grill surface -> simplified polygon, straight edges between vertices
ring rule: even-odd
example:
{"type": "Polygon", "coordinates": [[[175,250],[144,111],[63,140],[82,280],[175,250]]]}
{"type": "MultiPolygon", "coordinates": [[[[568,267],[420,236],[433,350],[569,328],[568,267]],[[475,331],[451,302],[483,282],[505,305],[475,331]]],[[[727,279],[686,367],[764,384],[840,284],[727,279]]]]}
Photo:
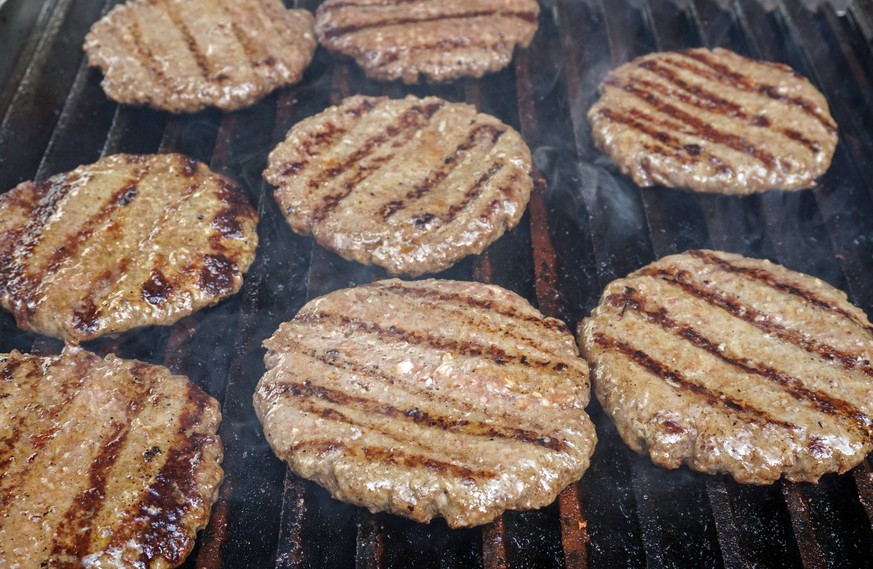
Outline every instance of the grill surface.
{"type": "MultiPolygon", "coordinates": [[[[387,515],[374,515],[330,499],[323,490],[288,473],[266,445],[250,403],[254,387],[263,370],[261,342],[311,298],[344,287],[385,277],[383,271],[346,262],[290,231],[260,178],[269,151],[295,122],[350,94],[435,94],[454,101],[467,100],[519,129],[534,152],[536,189],[521,225],[477,258],[466,260],[438,276],[494,282],[517,292],[572,326],[594,306],[605,283],[664,255],[706,246],[770,259],[824,279],[848,292],[854,303],[873,315],[873,184],[873,4],[865,0],[840,13],[829,3],[810,11],[795,0],[779,2],[692,0],[546,0],[535,43],[500,74],[438,87],[407,87],[369,82],[350,62],[335,60],[320,49],[303,82],[241,112],[179,116],[115,105],[101,93],[99,72],[86,68],[80,48],[87,29],[117,0],[5,0],[0,11],[0,192],[26,179],[41,179],[114,152],[185,152],[241,182],[262,215],[258,256],[240,295],[170,327],[149,329],[86,344],[90,350],[161,363],[190,377],[223,403],[226,480],[211,523],[184,567],[530,568],[535,567],[873,567],[873,478],[869,459],[844,476],[827,476],[817,485],[779,483],[766,487],[742,487],[726,477],[662,470],[627,450],[595,401],[589,409],[601,438],[589,472],[553,504],[539,511],[512,513],[484,528],[450,531],[443,522],[420,525],[387,515]],[[584,117],[607,70],[641,53],[700,46],[725,46],[745,55],[786,62],[817,84],[826,95],[842,133],[833,165],[817,189],[795,193],[774,192],[744,198],[697,195],[661,188],[642,191],[620,175],[594,150],[584,117]]],[[[60,343],[18,331],[10,314],[0,313],[0,353],[13,349],[54,354],[60,343]]],[[[313,10],[318,2],[294,3],[313,10]]]]}

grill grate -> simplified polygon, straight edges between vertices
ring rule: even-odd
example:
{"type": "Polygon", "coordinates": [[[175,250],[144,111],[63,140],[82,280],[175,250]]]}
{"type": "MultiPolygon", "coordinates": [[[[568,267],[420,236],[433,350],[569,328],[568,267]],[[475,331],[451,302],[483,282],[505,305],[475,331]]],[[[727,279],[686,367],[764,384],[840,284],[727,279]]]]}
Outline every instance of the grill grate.
{"type": "MultiPolygon", "coordinates": [[[[261,342],[312,297],[386,276],[381,270],[348,263],[290,231],[260,178],[269,151],[294,123],[353,93],[433,95],[470,102],[519,129],[534,152],[536,189],[522,224],[478,258],[465,260],[439,276],[493,282],[522,294],[546,312],[574,326],[596,303],[604,284],[662,256],[694,247],[711,247],[762,257],[820,277],[847,291],[854,302],[873,315],[873,184],[873,112],[873,5],[861,0],[842,13],[827,3],[812,11],[795,0],[779,2],[696,0],[544,0],[540,31],[530,49],[517,56],[513,67],[493,76],[441,86],[408,87],[370,82],[352,64],[318,53],[303,82],[243,111],[182,116],[115,105],[102,95],[99,72],[86,68],[80,47],[89,26],[119,0],[0,0],[0,192],[26,179],[46,177],[115,152],[183,151],[241,182],[262,215],[259,252],[240,295],[167,328],[151,329],[88,343],[88,349],[162,363],[190,377],[222,402],[226,479],[211,522],[185,567],[527,568],[532,567],[860,567],[873,565],[873,476],[869,460],[844,476],[827,476],[817,485],[742,486],[725,477],[702,476],[684,469],[668,472],[627,450],[595,401],[590,408],[600,439],[590,470],[552,505],[534,512],[510,512],[488,527],[451,531],[440,521],[424,526],[386,515],[374,515],[330,499],[325,491],[288,473],[265,445],[250,400],[263,368],[261,342]],[[662,188],[644,192],[612,170],[594,148],[584,116],[606,71],[642,53],[699,46],[724,46],[747,55],[786,62],[823,88],[842,133],[832,168],[814,191],[735,198],[693,194],[662,188]]],[[[10,315],[0,314],[0,349],[56,353],[61,343],[18,331],[10,315]]],[[[316,1],[300,1],[301,7],[315,9],[316,1]]]]}

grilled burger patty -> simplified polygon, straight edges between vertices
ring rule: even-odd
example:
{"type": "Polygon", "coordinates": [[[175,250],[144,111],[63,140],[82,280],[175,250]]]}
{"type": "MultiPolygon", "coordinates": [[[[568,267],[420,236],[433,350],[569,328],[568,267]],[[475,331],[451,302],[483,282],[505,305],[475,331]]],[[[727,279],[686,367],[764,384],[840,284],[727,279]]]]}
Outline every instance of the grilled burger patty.
{"type": "Polygon", "coordinates": [[[170,324],[237,291],[255,253],[257,216],[243,192],[231,180],[214,173],[204,165],[182,155],[136,155],[118,154],[40,182],[25,182],[0,197],[0,305],[12,311],[20,328],[60,338],[86,340],[146,325],[170,324]]]}
{"type": "Polygon", "coordinates": [[[18,353],[0,354],[0,552],[0,566],[10,569],[69,567],[163,568],[179,566],[193,547],[196,532],[206,525],[222,479],[222,449],[216,430],[221,418],[217,402],[189,381],[160,366],[108,356],[104,359],[81,349],[67,347],[60,356],[40,357],[18,353]]]}
{"type": "Polygon", "coordinates": [[[772,263],[715,251],[691,251],[662,259],[608,285],[594,314],[579,325],[580,347],[591,365],[595,393],[626,443],[664,467],[675,468],[684,462],[694,469],[707,473],[726,472],[742,483],[769,484],[784,475],[790,481],[816,481],[824,473],[845,471],[860,463],[871,449],[871,413],[873,409],[873,330],[864,313],[847,301],[846,295],[823,282],[772,263]]]}
{"type": "Polygon", "coordinates": [[[477,112],[472,105],[447,102],[436,97],[399,99],[355,96],[297,124],[270,156],[264,180],[278,187],[274,195],[294,232],[313,235],[318,243],[348,259],[380,265],[393,274],[415,275],[443,270],[469,254],[479,253],[520,221],[532,189],[530,152],[518,133],[494,117],[477,112]]]}
{"type": "Polygon", "coordinates": [[[91,28],[84,45],[90,65],[99,67],[105,75],[102,86],[109,97],[121,103],[148,106],[174,112],[197,112],[211,105],[227,111],[251,105],[278,87],[298,82],[309,64],[317,44],[314,34],[312,14],[305,10],[286,10],[281,0],[133,0],[117,6],[91,28]]]}
{"type": "Polygon", "coordinates": [[[369,77],[382,80],[400,79],[407,84],[414,84],[424,79],[430,82],[444,82],[466,76],[479,77],[506,67],[510,63],[515,46],[528,47],[538,28],[539,5],[535,0],[355,0],[328,0],[317,8],[315,25],[319,42],[332,52],[353,57],[369,77]]]}
{"type": "Polygon", "coordinates": [[[837,143],[837,128],[824,97],[810,82],[783,64],[751,60],[724,49],[707,50],[702,48],[676,52],[654,53],[636,59],[617,68],[608,75],[601,86],[602,97],[591,108],[588,115],[596,145],[616,162],[621,170],[641,186],[660,185],[727,194],[748,194],[773,189],[794,190],[812,187],[816,179],[828,169],[837,143]]]}
{"type": "Polygon", "coordinates": [[[271,447],[299,476],[319,482],[336,498],[377,511],[386,511],[422,522],[441,515],[451,527],[486,524],[507,509],[537,508],[553,501],[560,490],[580,478],[587,467],[597,438],[584,408],[590,399],[586,363],[579,358],[571,335],[559,320],[544,317],[515,293],[479,283],[432,280],[408,282],[393,279],[335,292],[312,301],[265,342],[267,372],[259,382],[253,401],[271,447]]]}

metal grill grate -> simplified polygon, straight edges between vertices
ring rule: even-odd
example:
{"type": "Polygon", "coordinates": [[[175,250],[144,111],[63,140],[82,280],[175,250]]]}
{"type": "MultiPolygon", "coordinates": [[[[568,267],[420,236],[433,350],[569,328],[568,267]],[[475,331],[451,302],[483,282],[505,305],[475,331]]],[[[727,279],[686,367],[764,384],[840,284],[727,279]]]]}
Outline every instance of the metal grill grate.
{"type": "MultiPolygon", "coordinates": [[[[761,3],[755,0],[546,0],[535,43],[500,74],[438,87],[408,87],[370,82],[349,62],[333,60],[321,50],[302,83],[234,115],[210,111],[185,117],[115,105],[101,93],[99,73],[85,67],[80,47],[88,27],[118,0],[5,0],[0,11],[0,192],[26,179],[43,178],[115,152],[183,151],[241,182],[261,212],[260,248],[241,295],[168,328],[150,329],[90,343],[88,349],[162,363],[190,377],[223,403],[226,480],[211,523],[185,567],[527,568],[532,567],[873,567],[873,478],[869,460],[845,476],[827,476],[817,485],[742,486],[725,477],[659,469],[627,450],[595,401],[590,408],[601,438],[589,472],[550,506],[534,512],[511,512],[487,527],[452,531],[441,522],[420,525],[387,515],[374,515],[330,499],[323,490],[288,473],[266,446],[251,406],[251,394],[263,370],[261,341],[313,296],[386,276],[383,272],[344,261],[291,232],[259,177],[269,151],[295,122],[352,93],[433,95],[471,102],[519,129],[534,152],[536,189],[522,224],[478,258],[465,260],[439,276],[494,282],[524,295],[547,313],[573,325],[593,307],[605,283],[661,256],[695,247],[711,247],[772,259],[794,269],[816,275],[847,291],[854,302],[873,315],[873,64],[873,4],[860,0],[843,14],[827,3],[812,11],[796,0],[761,3]],[[585,115],[607,70],[641,53],[702,45],[727,47],[746,55],[787,62],[825,92],[842,133],[832,168],[814,191],[735,198],[693,194],[661,188],[644,192],[613,171],[593,148],[585,115]]],[[[16,330],[12,316],[0,314],[0,349],[55,353],[61,344],[16,330]]],[[[302,1],[302,6],[313,10],[318,2],[302,1]]]]}

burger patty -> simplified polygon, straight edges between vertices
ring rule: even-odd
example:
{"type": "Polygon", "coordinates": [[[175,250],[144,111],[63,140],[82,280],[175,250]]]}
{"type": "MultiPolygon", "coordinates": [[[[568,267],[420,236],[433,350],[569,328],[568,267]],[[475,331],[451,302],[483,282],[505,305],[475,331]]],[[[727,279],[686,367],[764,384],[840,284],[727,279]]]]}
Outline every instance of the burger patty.
{"type": "Polygon", "coordinates": [[[664,467],[675,468],[684,462],[694,469],[707,473],[728,472],[740,483],[769,484],[784,475],[788,480],[816,482],[824,473],[846,471],[861,462],[870,450],[873,404],[873,329],[863,312],[848,302],[845,294],[823,282],[772,263],[714,251],[691,251],[662,259],[608,285],[594,314],[579,325],[580,347],[591,365],[595,393],[626,443],[664,467]]]}
{"type": "Polygon", "coordinates": [[[382,80],[400,79],[407,84],[414,84],[424,79],[430,82],[444,82],[466,76],[479,77],[506,67],[510,63],[515,46],[528,47],[538,28],[539,5],[535,0],[355,0],[326,0],[316,11],[316,32],[320,43],[332,52],[353,57],[370,77],[382,80]]]}
{"type": "Polygon", "coordinates": [[[486,524],[507,509],[535,508],[549,504],[564,487],[580,478],[587,467],[597,438],[584,408],[589,400],[588,370],[563,322],[543,316],[515,293],[479,283],[432,280],[410,282],[387,280],[335,292],[312,301],[265,342],[267,371],[255,390],[255,408],[271,447],[300,476],[318,482],[336,498],[377,511],[386,511],[422,522],[441,515],[451,527],[486,524]]]}
{"type": "Polygon", "coordinates": [[[318,243],[348,259],[380,265],[393,274],[415,275],[443,270],[470,253],[479,253],[520,221],[532,189],[530,152],[518,133],[494,117],[477,112],[472,105],[447,102],[436,97],[399,99],[355,96],[293,126],[286,139],[270,155],[264,180],[278,187],[274,195],[294,232],[313,235],[318,243]]]}
{"type": "Polygon", "coordinates": [[[222,447],[216,431],[221,418],[218,403],[184,377],[173,375],[164,367],[109,356],[104,359],[80,349],[67,347],[60,356],[42,357],[18,353],[0,354],[0,552],[0,566],[10,569],[62,567],[166,568],[179,566],[193,547],[196,533],[206,525],[222,479],[222,447]]]}
{"type": "Polygon", "coordinates": [[[235,183],[209,170],[205,165],[178,154],[150,155],[117,154],[39,182],[25,182],[0,197],[0,305],[12,311],[20,328],[51,336],[78,341],[148,325],[172,323],[237,291],[255,253],[257,215],[235,183]]]}
{"type": "Polygon", "coordinates": [[[816,179],[828,169],[837,143],[837,128],[824,97],[810,82],[783,64],[748,59],[725,49],[708,50],[701,48],[676,52],[654,53],[636,59],[617,68],[608,75],[601,86],[602,97],[591,107],[588,116],[596,145],[617,163],[621,171],[641,186],[659,185],[726,194],[749,194],[772,189],[797,190],[814,186],[816,179]]]}
{"type": "Polygon", "coordinates": [[[124,104],[143,105],[178,113],[199,111],[212,105],[226,111],[250,106],[278,87],[298,82],[309,64],[317,44],[314,34],[312,14],[305,10],[286,10],[281,0],[133,0],[117,6],[93,26],[83,45],[90,65],[99,67],[105,76],[102,85],[109,98],[124,104]]]}

